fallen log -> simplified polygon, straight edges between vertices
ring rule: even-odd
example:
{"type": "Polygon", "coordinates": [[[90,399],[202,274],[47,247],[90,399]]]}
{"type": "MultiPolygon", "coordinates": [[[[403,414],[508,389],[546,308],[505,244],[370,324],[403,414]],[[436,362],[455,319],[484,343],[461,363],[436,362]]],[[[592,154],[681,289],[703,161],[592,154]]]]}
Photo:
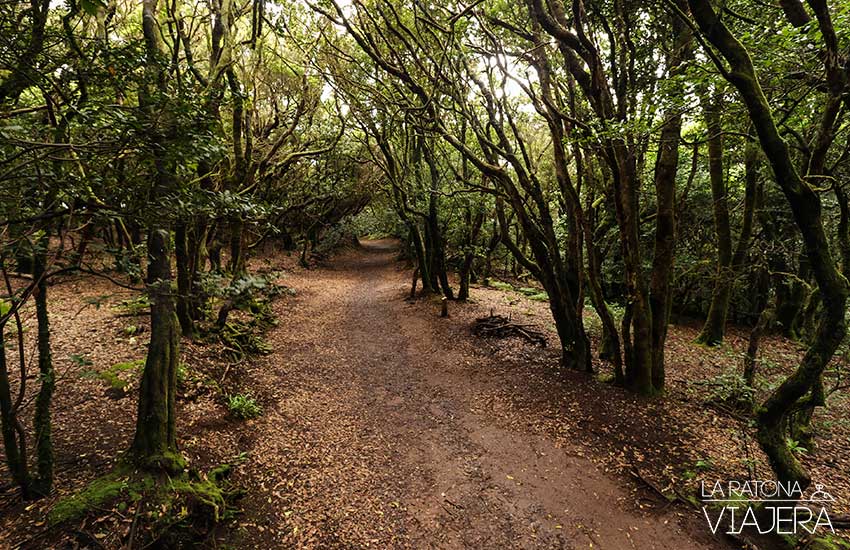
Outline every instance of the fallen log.
{"type": "Polygon", "coordinates": [[[531,343],[545,347],[547,342],[545,334],[533,325],[512,322],[511,318],[493,314],[492,310],[489,316],[476,319],[472,329],[473,334],[480,336],[503,338],[514,336],[519,337],[531,343]]]}

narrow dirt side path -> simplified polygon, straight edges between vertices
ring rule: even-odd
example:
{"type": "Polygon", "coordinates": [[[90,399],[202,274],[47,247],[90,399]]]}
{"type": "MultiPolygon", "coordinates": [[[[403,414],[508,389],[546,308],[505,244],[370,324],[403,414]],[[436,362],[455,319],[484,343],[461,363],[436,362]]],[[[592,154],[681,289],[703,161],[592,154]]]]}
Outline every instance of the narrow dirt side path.
{"type": "Polygon", "coordinates": [[[268,336],[276,351],[253,364],[245,384],[259,394],[266,413],[240,430],[238,448],[250,450],[251,458],[238,474],[251,490],[243,502],[246,511],[229,542],[239,547],[360,548],[524,548],[691,549],[725,548],[723,544],[708,537],[700,523],[673,510],[648,514],[637,510],[633,496],[623,480],[602,472],[577,449],[500,417],[500,407],[492,401],[493,387],[503,382],[488,375],[488,357],[476,351],[475,337],[444,331],[452,319],[440,319],[431,305],[405,303],[409,274],[398,269],[392,242],[374,241],[334,259],[332,265],[284,281],[299,292],[294,299],[276,302],[280,323],[268,336]]]}

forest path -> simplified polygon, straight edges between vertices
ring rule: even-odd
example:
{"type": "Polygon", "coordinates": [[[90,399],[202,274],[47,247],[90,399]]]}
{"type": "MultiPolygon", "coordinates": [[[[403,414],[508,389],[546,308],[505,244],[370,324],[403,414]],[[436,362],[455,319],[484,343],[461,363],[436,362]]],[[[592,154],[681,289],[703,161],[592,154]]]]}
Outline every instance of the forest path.
{"type": "Polygon", "coordinates": [[[328,266],[283,279],[297,290],[295,299],[275,302],[280,324],[267,335],[276,350],[249,367],[250,384],[263,399],[265,414],[244,427],[242,446],[251,447],[251,458],[238,473],[251,489],[243,502],[246,512],[230,542],[240,547],[357,548],[521,548],[698,549],[726,547],[678,518],[676,511],[645,513],[638,510],[624,480],[603,472],[577,450],[535,431],[500,421],[499,407],[488,401],[493,386],[503,382],[488,375],[488,358],[476,351],[476,342],[467,330],[449,329],[456,320],[439,318],[436,304],[405,302],[410,277],[395,261],[396,250],[392,241],[372,241],[335,258],[328,266]]]}

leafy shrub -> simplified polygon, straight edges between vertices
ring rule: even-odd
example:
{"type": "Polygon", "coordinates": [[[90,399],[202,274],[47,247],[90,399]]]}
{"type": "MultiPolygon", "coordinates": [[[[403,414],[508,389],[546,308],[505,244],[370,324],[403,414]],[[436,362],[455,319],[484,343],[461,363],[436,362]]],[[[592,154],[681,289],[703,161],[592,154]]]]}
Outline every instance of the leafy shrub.
{"type": "Polygon", "coordinates": [[[709,389],[707,398],[708,402],[716,403],[732,407],[739,410],[745,410],[750,409],[754,399],[754,390],[746,384],[745,380],[739,373],[733,372],[726,372],[709,379],[706,383],[709,389]]]}
{"type": "Polygon", "coordinates": [[[262,408],[253,397],[247,394],[236,394],[228,396],[228,406],[230,413],[236,418],[244,420],[259,417],[262,413],[262,408]]]}

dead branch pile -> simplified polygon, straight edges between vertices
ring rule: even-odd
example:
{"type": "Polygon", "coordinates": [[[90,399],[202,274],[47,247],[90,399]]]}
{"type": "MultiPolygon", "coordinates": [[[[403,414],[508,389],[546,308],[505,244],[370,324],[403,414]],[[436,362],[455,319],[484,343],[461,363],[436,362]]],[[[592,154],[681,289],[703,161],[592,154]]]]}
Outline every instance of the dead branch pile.
{"type": "Polygon", "coordinates": [[[546,338],[542,332],[532,325],[516,323],[512,322],[511,318],[500,315],[496,315],[491,311],[489,316],[476,319],[472,329],[473,334],[480,336],[503,338],[514,336],[520,337],[531,343],[545,347],[547,343],[546,338]]]}

